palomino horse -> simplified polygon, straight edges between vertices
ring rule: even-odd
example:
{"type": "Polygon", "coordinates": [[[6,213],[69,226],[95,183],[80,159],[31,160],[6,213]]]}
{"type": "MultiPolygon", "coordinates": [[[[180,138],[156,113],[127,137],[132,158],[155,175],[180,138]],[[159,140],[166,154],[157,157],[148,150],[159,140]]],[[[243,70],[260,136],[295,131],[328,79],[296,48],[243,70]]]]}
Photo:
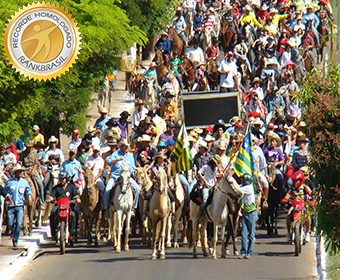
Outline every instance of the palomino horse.
{"type": "Polygon", "coordinates": [[[173,52],[177,50],[179,58],[182,54],[183,50],[183,42],[179,36],[178,35],[174,28],[170,27],[168,30],[168,37],[171,43],[171,51],[173,52]]]}
{"type": "Polygon", "coordinates": [[[179,221],[182,215],[182,211],[184,206],[184,190],[179,178],[179,174],[175,174],[177,175],[172,179],[172,182],[171,182],[173,186],[172,190],[174,194],[175,197],[176,211],[172,218],[172,224],[169,216],[168,224],[168,228],[167,241],[166,245],[167,247],[171,247],[171,232],[170,230],[172,229],[173,236],[174,248],[179,248],[178,239],[178,231],[179,221]]]}
{"type": "Polygon", "coordinates": [[[145,103],[145,105],[150,111],[154,112],[157,106],[157,101],[158,101],[157,97],[157,93],[155,89],[154,88],[154,82],[155,81],[146,79],[147,84],[145,88],[142,93],[142,99],[145,103]]]}
{"type": "Polygon", "coordinates": [[[33,223],[36,217],[36,210],[38,206],[38,199],[40,199],[38,195],[37,196],[37,191],[38,187],[35,182],[30,176],[28,176],[27,172],[24,172],[22,176],[28,182],[31,189],[32,197],[32,202],[31,206],[28,202],[28,198],[26,196],[25,203],[25,212],[27,213],[27,217],[25,213],[24,216],[23,223],[24,235],[32,235],[33,231],[33,223]]]}
{"type": "Polygon", "coordinates": [[[192,91],[192,88],[195,82],[195,66],[194,64],[189,58],[185,57],[182,60],[182,64],[183,68],[185,71],[185,75],[188,88],[188,91],[192,91]]]}
{"type": "Polygon", "coordinates": [[[185,34],[188,41],[190,40],[193,34],[193,26],[194,12],[192,8],[188,8],[187,11],[185,18],[186,25],[185,34]]]}
{"type": "Polygon", "coordinates": [[[206,28],[203,28],[202,31],[200,38],[201,46],[204,52],[207,50],[207,49],[211,44],[212,43],[213,31],[210,30],[206,28]]]}
{"type": "Polygon", "coordinates": [[[116,251],[118,254],[121,250],[121,238],[123,226],[126,220],[125,227],[125,231],[124,250],[127,251],[129,250],[128,240],[130,229],[130,225],[131,215],[133,204],[133,194],[132,189],[130,183],[131,174],[130,170],[131,168],[129,164],[123,164],[120,173],[120,177],[118,178],[117,185],[114,195],[113,199],[113,203],[116,210],[117,220],[116,231],[117,241],[116,251]]]}
{"type": "Polygon", "coordinates": [[[143,201],[145,193],[147,193],[151,187],[152,186],[152,182],[145,169],[141,167],[137,167],[135,173],[135,178],[137,183],[140,187],[141,189],[139,198],[138,203],[138,210],[140,219],[139,222],[139,228],[140,234],[142,237],[141,245],[145,244],[147,243],[150,247],[151,243],[151,233],[147,230],[148,228],[147,223],[148,223],[147,219],[144,221],[142,221],[143,213],[143,201]],[[147,238],[148,236],[148,240],[147,242],[147,238]]]}
{"type": "Polygon", "coordinates": [[[155,52],[155,56],[153,60],[157,65],[156,71],[157,73],[157,79],[158,85],[162,85],[163,79],[168,73],[168,71],[164,63],[163,55],[160,49],[155,52]]]}
{"type": "Polygon", "coordinates": [[[218,88],[219,82],[217,69],[216,62],[213,60],[212,60],[208,62],[207,67],[207,77],[210,87],[211,90],[217,90],[218,88]]]}
{"type": "Polygon", "coordinates": [[[222,178],[215,187],[213,196],[211,204],[207,206],[205,211],[202,214],[199,207],[199,206],[192,201],[190,203],[190,210],[192,221],[192,240],[189,240],[189,248],[193,243],[193,257],[197,258],[196,246],[197,224],[197,219],[201,213],[201,239],[203,255],[206,256],[208,255],[206,248],[207,247],[206,240],[206,227],[208,222],[213,222],[212,247],[213,245],[212,253],[212,257],[216,260],[216,245],[218,237],[218,225],[221,224],[221,257],[224,258],[226,257],[226,253],[224,243],[224,238],[225,228],[227,224],[228,218],[228,209],[227,204],[228,194],[232,195],[238,198],[242,197],[242,192],[234,178],[229,174],[222,178]]]}
{"type": "Polygon", "coordinates": [[[169,214],[167,187],[167,176],[164,170],[161,167],[156,175],[156,180],[155,191],[152,196],[150,203],[149,217],[151,220],[152,225],[153,241],[152,243],[153,251],[151,258],[154,261],[157,257],[157,251],[156,246],[158,241],[158,250],[160,259],[165,259],[165,236],[167,221],[169,214]]]}
{"type": "Polygon", "coordinates": [[[99,224],[98,224],[100,208],[100,196],[98,188],[96,187],[96,183],[94,179],[92,169],[86,169],[84,174],[85,180],[85,187],[82,193],[81,198],[81,210],[83,214],[83,218],[85,223],[85,228],[87,236],[88,241],[87,242],[87,246],[90,246],[92,242],[92,231],[93,223],[95,223],[95,245],[98,246],[99,230],[99,224]]]}

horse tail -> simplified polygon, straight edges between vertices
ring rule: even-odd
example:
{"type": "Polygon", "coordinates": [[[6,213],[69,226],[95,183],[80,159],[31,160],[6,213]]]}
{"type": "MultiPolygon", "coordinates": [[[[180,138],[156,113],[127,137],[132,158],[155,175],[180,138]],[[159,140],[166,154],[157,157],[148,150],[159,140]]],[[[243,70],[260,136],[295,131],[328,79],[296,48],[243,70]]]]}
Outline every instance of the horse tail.
{"type": "Polygon", "coordinates": [[[192,222],[191,218],[189,221],[188,219],[187,231],[187,235],[189,249],[190,248],[192,247],[194,242],[193,237],[192,230],[193,232],[192,222]]]}

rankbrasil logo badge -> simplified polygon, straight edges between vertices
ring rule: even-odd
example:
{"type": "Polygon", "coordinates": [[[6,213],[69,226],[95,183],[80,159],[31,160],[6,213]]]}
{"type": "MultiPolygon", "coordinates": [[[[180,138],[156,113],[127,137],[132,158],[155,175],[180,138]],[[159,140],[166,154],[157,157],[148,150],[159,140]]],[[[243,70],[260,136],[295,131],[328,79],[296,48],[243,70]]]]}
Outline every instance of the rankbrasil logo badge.
{"type": "Polygon", "coordinates": [[[59,6],[53,4],[42,2],[29,4],[18,11],[13,15],[6,26],[4,34],[3,45],[6,57],[10,64],[19,72],[24,75],[37,80],[50,80],[59,76],[69,70],[75,62],[79,53],[81,42],[81,38],[79,29],[72,15],[59,6]]]}

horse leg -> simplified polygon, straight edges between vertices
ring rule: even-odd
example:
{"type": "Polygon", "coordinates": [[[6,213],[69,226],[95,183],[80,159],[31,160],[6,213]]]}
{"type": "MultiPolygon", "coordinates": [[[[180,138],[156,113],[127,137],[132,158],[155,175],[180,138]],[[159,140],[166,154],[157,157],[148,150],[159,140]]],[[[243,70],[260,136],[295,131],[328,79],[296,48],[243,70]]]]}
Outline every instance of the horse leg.
{"type": "MultiPolygon", "coordinates": [[[[165,218],[161,221],[160,238],[160,259],[165,259],[165,241],[166,227],[167,219],[169,218],[165,218]]],[[[170,216],[169,217],[170,219],[170,216]]],[[[171,246],[171,243],[170,244],[171,246]]]]}
{"type": "Polygon", "coordinates": [[[167,248],[171,248],[171,236],[172,222],[171,215],[169,215],[167,219],[166,218],[167,222],[165,227],[166,229],[166,240],[167,238],[166,246],[167,248]]]}
{"type": "Polygon", "coordinates": [[[196,217],[192,219],[192,232],[193,248],[193,258],[197,258],[197,253],[196,249],[197,243],[196,239],[197,237],[197,224],[196,217]]]}
{"type": "Polygon", "coordinates": [[[173,222],[173,228],[174,244],[174,248],[179,248],[178,239],[178,229],[179,221],[182,211],[182,207],[180,207],[176,212],[174,218],[175,218],[173,222]]]}
{"type": "Polygon", "coordinates": [[[126,215],[126,222],[125,235],[124,246],[124,250],[127,251],[129,250],[129,246],[128,244],[130,228],[131,212],[132,211],[128,211],[128,213],[126,215]]]}
{"type": "Polygon", "coordinates": [[[277,221],[278,217],[278,204],[275,209],[275,229],[274,234],[277,235],[278,235],[277,221]]]}
{"type": "MultiPolygon", "coordinates": [[[[218,227],[214,222],[213,224],[211,242],[212,240],[212,249],[213,247],[212,253],[212,257],[213,259],[217,259],[216,252],[216,247],[217,239],[218,227]]],[[[223,248],[222,251],[223,253],[223,248]]],[[[223,241],[223,238],[222,239],[223,241]]]]}
{"type": "Polygon", "coordinates": [[[117,210],[116,213],[117,217],[116,230],[117,241],[116,252],[119,253],[121,252],[121,240],[122,226],[124,221],[123,220],[122,215],[122,210],[117,210]]]}
{"type": "Polygon", "coordinates": [[[152,260],[156,260],[157,258],[157,251],[156,247],[157,243],[157,234],[156,229],[157,231],[157,226],[158,222],[153,221],[152,224],[153,241],[152,242],[153,252],[151,258],[152,260]]]}
{"type": "MultiPolygon", "coordinates": [[[[221,258],[226,258],[226,253],[225,246],[224,241],[225,243],[225,234],[226,222],[224,222],[223,224],[222,222],[221,231],[221,258]]],[[[217,240],[217,226],[216,228],[216,242],[217,240]]]]}
{"type": "Polygon", "coordinates": [[[207,244],[207,232],[206,230],[207,224],[208,223],[203,220],[201,226],[201,241],[203,256],[207,257],[208,256],[207,247],[208,247],[207,244]]]}
{"type": "Polygon", "coordinates": [[[188,242],[187,232],[188,228],[188,223],[187,219],[185,215],[182,216],[182,221],[181,225],[182,229],[181,236],[182,242],[183,244],[187,244],[188,242]]]}

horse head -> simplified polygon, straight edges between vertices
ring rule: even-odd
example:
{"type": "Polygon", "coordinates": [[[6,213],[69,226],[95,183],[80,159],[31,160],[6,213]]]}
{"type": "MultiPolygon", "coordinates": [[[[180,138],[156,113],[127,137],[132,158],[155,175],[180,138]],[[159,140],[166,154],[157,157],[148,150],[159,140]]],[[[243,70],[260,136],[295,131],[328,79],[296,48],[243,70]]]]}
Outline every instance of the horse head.
{"type": "Polygon", "coordinates": [[[152,186],[152,182],[147,173],[145,169],[146,168],[141,167],[137,167],[136,170],[135,174],[135,178],[137,183],[141,188],[142,191],[143,189],[143,192],[147,192],[150,188],[152,186]]]}
{"type": "Polygon", "coordinates": [[[130,184],[131,171],[131,167],[129,163],[122,163],[121,168],[119,180],[119,184],[121,189],[121,191],[124,195],[128,189],[128,187],[130,184]]]}
{"type": "Polygon", "coordinates": [[[166,194],[167,186],[167,177],[165,172],[164,169],[160,168],[156,175],[156,190],[157,190],[162,194],[166,194]]]}
{"type": "Polygon", "coordinates": [[[164,63],[162,51],[161,50],[157,50],[155,53],[155,56],[153,60],[158,66],[164,63]]]}
{"type": "Polygon", "coordinates": [[[234,172],[234,171],[230,169],[227,175],[222,178],[219,182],[219,187],[224,188],[224,192],[225,191],[232,196],[236,198],[241,198],[243,195],[243,193],[236,181],[232,176],[234,172]]]}
{"type": "Polygon", "coordinates": [[[92,187],[95,183],[93,174],[93,170],[91,169],[85,169],[84,177],[85,179],[86,188],[88,192],[91,192],[92,191],[92,187]]]}

